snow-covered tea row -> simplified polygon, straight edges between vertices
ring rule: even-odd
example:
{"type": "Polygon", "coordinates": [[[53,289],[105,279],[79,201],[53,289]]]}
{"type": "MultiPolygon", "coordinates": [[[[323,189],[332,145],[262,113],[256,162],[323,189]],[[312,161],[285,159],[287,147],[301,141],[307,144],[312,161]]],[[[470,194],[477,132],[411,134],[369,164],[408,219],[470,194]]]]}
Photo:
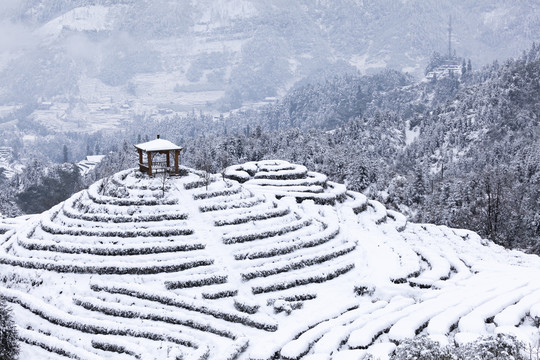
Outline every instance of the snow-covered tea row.
{"type": "Polygon", "coordinates": [[[327,177],[323,174],[312,172],[308,172],[305,166],[290,163],[285,161],[277,160],[265,160],[257,162],[249,162],[244,164],[236,165],[227,168],[224,173],[226,177],[243,183],[246,187],[255,189],[266,193],[270,193],[279,198],[286,196],[294,197],[300,202],[307,200],[312,200],[319,204],[334,204],[337,202],[343,202],[346,198],[346,186],[328,181],[327,177]]]}
{"type": "Polygon", "coordinates": [[[500,248],[470,232],[441,226],[409,224],[404,216],[361,194],[327,181],[326,176],[308,171],[305,167],[275,160],[242,164],[227,169],[225,177],[183,168],[183,176],[150,178],[134,170],[124,171],[97,183],[54,208],[0,236],[0,281],[9,288],[2,292],[11,303],[24,345],[22,354],[50,352],[82,359],[107,358],[220,359],[326,359],[363,358],[367,353],[385,359],[404,339],[423,334],[444,342],[465,343],[485,334],[512,333],[533,343],[540,319],[540,262],[538,258],[500,248]]]}

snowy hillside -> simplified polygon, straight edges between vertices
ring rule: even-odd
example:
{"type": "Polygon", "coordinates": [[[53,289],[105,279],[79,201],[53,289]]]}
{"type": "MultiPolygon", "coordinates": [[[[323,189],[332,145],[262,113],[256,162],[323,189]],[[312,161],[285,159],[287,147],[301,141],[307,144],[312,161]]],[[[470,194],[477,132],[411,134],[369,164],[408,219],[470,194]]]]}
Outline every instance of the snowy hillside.
{"type": "Polygon", "coordinates": [[[437,226],[407,223],[405,218],[375,202],[301,166],[281,161],[265,161],[232,166],[222,175],[208,175],[186,168],[187,175],[164,181],[158,177],[151,179],[132,169],[98,182],[50,210],[0,236],[2,293],[12,305],[22,345],[21,358],[140,359],[361,359],[369,352],[384,360],[402,340],[424,333],[442,342],[466,343],[486,334],[513,333],[528,344],[538,342],[537,318],[540,314],[540,258],[502,249],[469,231],[437,226]]]}

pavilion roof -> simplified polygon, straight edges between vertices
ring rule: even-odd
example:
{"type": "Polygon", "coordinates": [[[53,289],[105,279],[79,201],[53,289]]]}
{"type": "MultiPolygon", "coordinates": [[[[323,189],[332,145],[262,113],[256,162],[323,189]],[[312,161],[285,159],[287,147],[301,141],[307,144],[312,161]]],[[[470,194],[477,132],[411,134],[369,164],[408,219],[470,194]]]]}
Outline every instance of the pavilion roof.
{"type": "Polygon", "coordinates": [[[154,140],[147,142],[135,145],[136,148],[146,152],[163,151],[178,150],[182,150],[183,148],[167,140],[161,139],[154,139],[154,140]]]}

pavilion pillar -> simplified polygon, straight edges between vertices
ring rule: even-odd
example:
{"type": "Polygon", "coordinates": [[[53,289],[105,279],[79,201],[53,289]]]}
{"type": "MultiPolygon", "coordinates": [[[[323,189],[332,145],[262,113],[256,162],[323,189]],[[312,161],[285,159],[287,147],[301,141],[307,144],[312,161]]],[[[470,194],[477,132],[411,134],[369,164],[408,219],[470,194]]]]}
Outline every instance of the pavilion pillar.
{"type": "Polygon", "coordinates": [[[151,152],[149,151],[147,151],[148,163],[148,174],[151,178],[152,174],[152,159],[151,152]]]}
{"type": "Polygon", "coordinates": [[[179,173],[179,158],[180,150],[175,150],[174,160],[175,168],[175,174],[178,175],[179,173]]]}
{"type": "Polygon", "coordinates": [[[170,167],[170,151],[166,151],[166,166],[169,167],[170,167]]]}
{"type": "Polygon", "coordinates": [[[143,166],[142,168],[143,160],[143,154],[141,149],[136,149],[138,150],[139,160],[139,167],[140,171],[143,171],[143,166]]]}

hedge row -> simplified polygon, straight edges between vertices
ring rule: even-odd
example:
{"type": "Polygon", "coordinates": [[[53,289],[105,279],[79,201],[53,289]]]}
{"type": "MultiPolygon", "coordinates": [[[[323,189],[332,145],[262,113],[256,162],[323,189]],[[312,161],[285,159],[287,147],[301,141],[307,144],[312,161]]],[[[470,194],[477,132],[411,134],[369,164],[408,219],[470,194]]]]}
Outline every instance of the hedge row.
{"type": "Polygon", "coordinates": [[[396,222],[396,229],[399,233],[400,232],[404,231],[407,225],[408,221],[406,217],[402,214],[395,211],[390,210],[386,210],[387,212],[387,216],[396,222]]]}
{"type": "Polygon", "coordinates": [[[290,315],[291,314],[293,310],[295,310],[303,308],[304,303],[302,302],[291,302],[283,300],[277,300],[271,305],[273,305],[273,309],[275,314],[279,313],[284,312],[288,315],[290,315]]]}
{"type": "Polygon", "coordinates": [[[197,312],[230,322],[237,323],[263,330],[272,332],[277,330],[277,324],[271,324],[262,322],[247,316],[241,315],[234,313],[229,313],[217,308],[213,308],[209,307],[205,304],[198,304],[191,299],[181,297],[178,295],[173,295],[163,292],[159,293],[155,292],[153,293],[142,290],[138,290],[132,287],[131,289],[122,286],[116,286],[92,284],[91,289],[95,291],[105,291],[114,294],[120,294],[127,295],[141,299],[158,302],[159,303],[197,312]]]}
{"type": "Polygon", "coordinates": [[[110,214],[106,212],[107,208],[92,213],[73,211],[66,204],[60,208],[58,212],[54,212],[54,216],[50,216],[50,221],[46,220],[42,222],[47,223],[52,222],[58,226],[74,228],[92,228],[107,229],[111,228],[115,229],[160,228],[165,228],[176,227],[184,225],[189,216],[187,213],[178,211],[177,209],[167,211],[163,211],[160,206],[156,206],[154,211],[161,211],[158,213],[137,213],[138,207],[128,207],[129,211],[123,214],[110,214]]]}
{"type": "Polygon", "coordinates": [[[73,297],[74,304],[82,307],[87,310],[93,311],[112,316],[132,319],[137,318],[145,320],[159,321],[174,325],[179,325],[189,327],[193,329],[214,334],[228,339],[235,340],[237,336],[229,330],[220,329],[208,323],[205,323],[199,319],[187,317],[183,318],[181,312],[174,313],[170,311],[164,311],[164,309],[151,309],[140,306],[129,305],[129,306],[116,303],[108,303],[104,301],[91,298],[83,298],[73,297]]]}
{"type": "Polygon", "coordinates": [[[407,283],[409,278],[415,278],[419,276],[420,276],[421,272],[420,270],[417,270],[409,274],[405,277],[397,278],[391,278],[390,280],[395,284],[400,284],[407,283]]]}
{"type": "Polygon", "coordinates": [[[303,166],[297,166],[292,169],[286,169],[276,170],[272,169],[268,171],[263,170],[256,173],[254,177],[256,179],[268,179],[285,180],[304,179],[307,175],[307,169],[303,166]]]}
{"type": "Polygon", "coordinates": [[[319,185],[278,185],[261,184],[250,182],[249,185],[255,185],[259,186],[267,191],[272,192],[301,193],[299,194],[321,194],[324,192],[324,188],[319,185]]]}
{"type": "Polygon", "coordinates": [[[335,269],[331,272],[326,274],[312,275],[305,278],[298,278],[289,280],[285,282],[277,283],[269,285],[252,287],[253,294],[258,294],[276,291],[284,290],[295,287],[309,284],[314,283],[321,283],[335,278],[351,270],[356,266],[353,264],[347,264],[346,266],[335,269]]]}
{"type": "Polygon", "coordinates": [[[64,205],[63,213],[67,218],[82,220],[92,222],[119,223],[142,222],[177,220],[185,220],[188,218],[188,214],[179,212],[169,213],[147,214],[140,214],[127,216],[125,215],[113,215],[94,213],[80,213],[75,211],[71,208],[66,208],[64,205]]]}
{"type": "Polygon", "coordinates": [[[104,351],[130,355],[136,358],[136,359],[140,359],[140,355],[133,351],[128,349],[124,346],[123,345],[113,344],[108,342],[100,341],[92,339],[91,344],[93,348],[104,351]]]}
{"type": "Polygon", "coordinates": [[[202,295],[203,298],[209,300],[215,300],[229,297],[233,297],[237,295],[238,294],[238,290],[224,290],[222,291],[215,292],[213,293],[203,292],[202,295]]]}
{"type": "Polygon", "coordinates": [[[159,216],[163,214],[169,214],[182,216],[186,213],[180,211],[178,204],[174,204],[144,207],[138,206],[124,206],[109,204],[97,204],[92,202],[88,197],[83,194],[80,199],[76,199],[76,201],[70,201],[71,199],[66,200],[63,207],[72,208],[68,210],[76,216],[81,214],[88,215],[97,215],[114,217],[118,216],[127,220],[128,217],[137,217],[141,220],[147,220],[143,218],[145,217],[159,216]]]}
{"type": "Polygon", "coordinates": [[[297,294],[280,298],[282,299],[289,302],[294,302],[312,300],[318,297],[316,293],[308,293],[306,294],[297,294]]]}
{"type": "Polygon", "coordinates": [[[230,353],[223,359],[226,360],[236,360],[241,354],[245,352],[249,345],[249,341],[248,338],[244,337],[236,340],[236,343],[230,353]]]}
{"type": "Polygon", "coordinates": [[[286,196],[296,198],[297,203],[300,203],[306,200],[313,200],[315,204],[322,205],[335,205],[336,201],[339,202],[345,201],[346,197],[345,193],[341,194],[338,194],[326,192],[318,193],[306,192],[288,191],[282,188],[272,192],[276,197],[276,198],[280,199],[286,196]]]}
{"type": "Polygon", "coordinates": [[[215,220],[214,223],[215,226],[236,225],[259,220],[264,220],[284,216],[290,213],[290,208],[284,208],[280,209],[276,208],[274,209],[269,209],[265,212],[259,213],[250,213],[246,214],[236,217],[232,217],[215,220]]]}
{"type": "Polygon", "coordinates": [[[239,193],[243,190],[240,186],[236,186],[238,187],[229,188],[221,190],[217,190],[208,192],[202,192],[197,194],[193,194],[193,199],[198,200],[207,199],[220,196],[227,196],[239,193]]]}
{"type": "Polygon", "coordinates": [[[98,193],[94,184],[88,188],[87,192],[89,199],[98,204],[116,205],[125,206],[144,206],[167,205],[172,205],[177,203],[177,199],[170,199],[144,198],[118,198],[110,196],[102,195],[98,193]]]}
{"type": "Polygon", "coordinates": [[[210,276],[205,276],[200,278],[192,279],[188,279],[180,281],[165,281],[165,287],[170,290],[173,289],[180,289],[197,287],[204,286],[220,284],[225,284],[228,280],[228,275],[212,275],[210,276]]]}
{"type": "Polygon", "coordinates": [[[184,185],[184,189],[187,190],[204,187],[210,184],[215,182],[217,180],[213,177],[211,177],[208,181],[204,179],[198,179],[194,181],[185,183],[184,185]]]}
{"type": "Polygon", "coordinates": [[[235,298],[234,305],[235,309],[242,312],[249,314],[254,314],[259,310],[260,306],[261,305],[255,304],[248,304],[244,302],[241,302],[236,299],[235,298]]]}
{"type": "Polygon", "coordinates": [[[328,228],[323,231],[305,237],[299,242],[280,242],[272,244],[274,246],[267,249],[261,250],[252,250],[234,255],[235,260],[243,260],[247,259],[251,260],[255,259],[272,257],[291,253],[301,248],[307,248],[317,246],[327,242],[333,239],[338,235],[340,231],[339,226],[334,228],[328,228]]]}
{"type": "Polygon", "coordinates": [[[57,354],[68,358],[86,360],[99,360],[102,358],[97,355],[76,347],[69,342],[30,330],[18,327],[17,333],[20,341],[30,345],[37,346],[51,353],[57,354]]]}
{"type": "Polygon", "coordinates": [[[16,241],[19,245],[28,250],[51,251],[72,254],[85,254],[107,256],[126,256],[178,252],[201,250],[207,247],[203,244],[197,243],[182,243],[178,244],[172,243],[148,243],[141,246],[111,245],[101,245],[94,246],[63,242],[59,243],[52,241],[41,240],[33,241],[20,235],[16,241]]]}
{"type": "Polygon", "coordinates": [[[251,197],[246,199],[241,199],[237,201],[223,202],[216,203],[205,205],[201,205],[199,208],[201,212],[206,212],[223,210],[245,208],[249,208],[259,204],[265,201],[265,198],[255,197],[251,197]]]}
{"type": "Polygon", "coordinates": [[[99,265],[89,264],[83,265],[73,264],[73,262],[63,261],[50,261],[39,259],[28,259],[4,255],[0,257],[0,264],[4,264],[31,269],[39,269],[64,273],[77,273],[98,274],[102,275],[107,274],[123,275],[124,274],[133,274],[140,275],[176,272],[201,266],[209,266],[215,262],[211,259],[198,259],[176,263],[171,263],[171,261],[163,262],[150,265],[135,263],[129,266],[125,265],[99,265]]]}
{"type": "Polygon", "coordinates": [[[264,161],[262,161],[257,164],[259,172],[260,171],[272,172],[279,171],[290,170],[294,170],[300,167],[305,168],[303,165],[299,165],[290,163],[286,161],[282,161],[271,163],[264,161]]]}
{"type": "Polygon", "coordinates": [[[349,205],[353,210],[353,212],[357,215],[362,212],[366,210],[368,205],[368,200],[366,196],[360,193],[352,191],[348,191],[347,190],[346,195],[352,198],[351,202],[349,205]]]}
{"type": "Polygon", "coordinates": [[[284,226],[278,229],[266,230],[254,233],[249,233],[241,235],[225,235],[222,239],[224,244],[231,244],[240,243],[282,235],[291,232],[298,230],[304,227],[309,226],[312,222],[311,218],[306,220],[298,221],[293,223],[289,225],[284,226]]]}
{"type": "Polygon", "coordinates": [[[285,180],[281,179],[271,179],[259,178],[250,180],[250,184],[262,186],[267,186],[286,187],[284,188],[290,187],[303,186],[308,187],[312,186],[325,187],[327,182],[327,176],[319,173],[313,172],[308,172],[306,177],[298,179],[285,180]]]}
{"type": "Polygon", "coordinates": [[[175,343],[184,346],[197,349],[199,346],[195,341],[180,337],[176,334],[172,335],[144,330],[130,328],[124,325],[120,325],[116,322],[112,321],[92,319],[87,317],[81,317],[59,311],[52,306],[42,301],[29,301],[23,298],[29,295],[21,293],[17,295],[15,291],[5,289],[3,296],[9,302],[19,305],[45,320],[53,324],[76,330],[90,334],[113,335],[130,336],[144,338],[151,340],[166,341],[175,343]]]}
{"type": "Polygon", "coordinates": [[[374,222],[378,225],[386,221],[387,219],[387,211],[385,207],[380,202],[372,200],[368,200],[368,206],[372,208],[375,212],[377,217],[374,222]]]}
{"type": "Polygon", "coordinates": [[[149,229],[142,228],[133,230],[129,229],[110,229],[110,230],[86,228],[64,227],[59,226],[50,221],[41,223],[41,228],[45,231],[53,235],[89,236],[104,237],[118,237],[122,238],[143,237],[158,237],[191,235],[194,231],[191,229],[168,226],[164,227],[149,229]]]}
{"type": "Polygon", "coordinates": [[[255,269],[246,273],[241,274],[242,279],[246,281],[261,277],[266,277],[277,274],[297,270],[306,267],[326,262],[351,252],[356,248],[356,244],[353,244],[325,254],[302,259],[298,261],[292,261],[282,265],[272,267],[273,263],[268,266],[262,266],[262,269],[255,269]]]}
{"type": "Polygon", "coordinates": [[[226,177],[227,178],[236,181],[240,183],[243,183],[249,180],[250,178],[249,174],[243,171],[234,171],[236,172],[232,172],[225,175],[226,177]]]}

